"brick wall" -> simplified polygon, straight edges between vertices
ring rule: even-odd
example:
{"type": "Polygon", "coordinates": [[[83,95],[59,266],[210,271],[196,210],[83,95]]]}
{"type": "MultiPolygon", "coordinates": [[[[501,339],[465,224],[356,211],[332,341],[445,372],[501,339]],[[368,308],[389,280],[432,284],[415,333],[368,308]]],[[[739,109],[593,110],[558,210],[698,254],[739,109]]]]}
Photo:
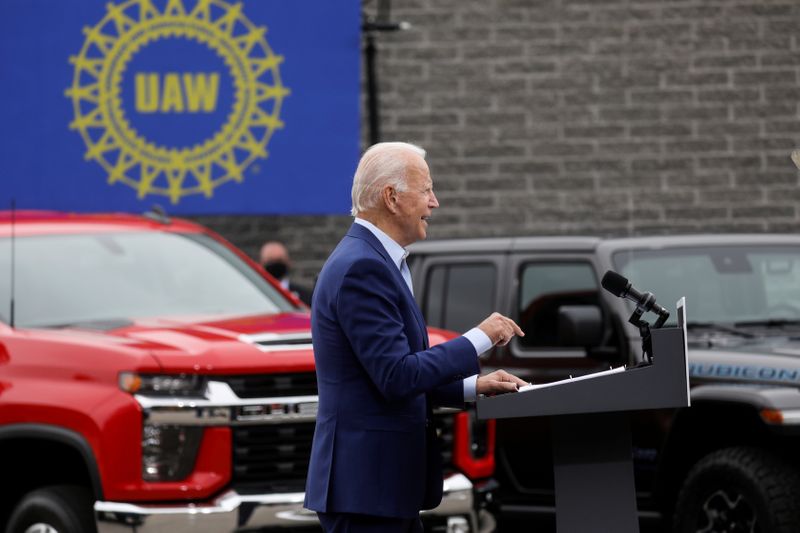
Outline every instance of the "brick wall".
{"type": "MultiPolygon", "coordinates": [[[[377,36],[383,139],[415,142],[426,148],[441,206],[430,227],[430,238],[532,234],[586,234],[615,235],[710,231],[789,232],[800,229],[798,173],[788,155],[799,143],[800,4],[793,0],[392,0],[392,19],[411,22],[412,30],[377,36]]],[[[200,218],[252,254],[263,239],[272,236],[286,240],[304,278],[311,278],[349,223],[349,217],[200,218]]],[[[374,12],[374,2],[365,2],[365,12],[374,12]]]]}

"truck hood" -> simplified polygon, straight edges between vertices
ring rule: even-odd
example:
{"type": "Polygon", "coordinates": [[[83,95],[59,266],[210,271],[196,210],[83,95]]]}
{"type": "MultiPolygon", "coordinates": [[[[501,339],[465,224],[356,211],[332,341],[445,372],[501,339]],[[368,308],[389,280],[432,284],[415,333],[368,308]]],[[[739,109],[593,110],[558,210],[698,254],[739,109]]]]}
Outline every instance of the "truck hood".
{"type": "Polygon", "coordinates": [[[156,360],[164,372],[214,373],[218,374],[309,371],[314,368],[310,331],[310,317],[305,313],[282,313],[215,319],[188,317],[131,320],[121,327],[106,329],[77,326],[58,329],[59,334],[65,336],[80,336],[85,340],[87,335],[92,337],[92,344],[125,345],[128,350],[137,349],[156,360]]]}
{"type": "Polygon", "coordinates": [[[800,386],[800,340],[786,336],[756,337],[748,340],[736,337],[719,337],[716,341],[704,342],[702,346],[694,342],[690,334],[688,353],[690,375],[694,380],[736,382],[754,384],[800,386]]]}

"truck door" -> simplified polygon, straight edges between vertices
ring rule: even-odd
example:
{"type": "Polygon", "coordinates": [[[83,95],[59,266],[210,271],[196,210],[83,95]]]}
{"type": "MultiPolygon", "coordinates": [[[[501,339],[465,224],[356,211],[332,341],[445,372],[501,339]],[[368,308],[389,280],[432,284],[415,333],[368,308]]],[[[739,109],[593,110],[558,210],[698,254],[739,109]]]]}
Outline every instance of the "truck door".
{"type": "MultiPolygon", "coordinates": [[[[529,381],[543,383],[605,369],[621,360],[619,345],[610,320],[600,301],[600,283],[591,259],[584,256],[559,256],[517,254],[509,260],[508,276],[516,282],[506,284],[509,316],[516,320],[526,335],[514,339],[506,348],[497,350],[490,361],[493,367],[502,367],[529,381]],[[597,342],[588,346],[576,345],[574,341],[559,334],[559,312],[566,306],[595,310],[602,322],[602,335],[597,342]]],[[[547,418],[498,419],[496,458],[503,502],[509,505],[534,506],[552,506],[554,501],[552,459],[549,424],[547,418]]]]}

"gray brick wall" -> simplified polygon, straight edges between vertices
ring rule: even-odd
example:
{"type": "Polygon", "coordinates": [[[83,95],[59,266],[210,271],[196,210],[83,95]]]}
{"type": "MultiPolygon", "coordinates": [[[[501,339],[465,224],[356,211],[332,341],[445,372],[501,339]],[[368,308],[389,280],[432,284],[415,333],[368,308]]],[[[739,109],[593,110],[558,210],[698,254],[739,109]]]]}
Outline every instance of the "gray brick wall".
{"type": "MultiPolygon", "coordinates": [[[[434,214],[429,238],[533,234],[584,234],[615,235],[713,231],[793,232],[800,229],[798,173],[788,155],[799,144],[800,3],[786,0],[392,0],[392,17],[413,24],[409,31],[377,36],[383,139],[416,142],[427,149],[441,208],[434,214]]],[[[349,223],[349,216],[285,217],[200,218],[253,255],[262,239],[273,236],[287,240],[302,277],[310,279],[349,223]]],[[[365,12],[374,11],[374,2],[365,3],[365,12]]]]}

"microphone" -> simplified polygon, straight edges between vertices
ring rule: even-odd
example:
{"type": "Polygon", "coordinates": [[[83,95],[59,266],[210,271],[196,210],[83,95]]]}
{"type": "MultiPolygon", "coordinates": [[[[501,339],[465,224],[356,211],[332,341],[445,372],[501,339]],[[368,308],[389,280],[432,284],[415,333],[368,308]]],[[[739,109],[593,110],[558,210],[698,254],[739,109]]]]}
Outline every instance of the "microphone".
{"type": "Polygon", "coordinates": [[[637,307],[642,312],[652,311],[657,314],[665,321],[669,315],[669,311],[657,304],[655,297],[652,293],[648,292],[642,293],[632,286],[629,280],[616,272],[610,270],[606,272],[601,281],[602,287],[614,295],[619,297],[628,299],[636,303],[637,307]]]}

